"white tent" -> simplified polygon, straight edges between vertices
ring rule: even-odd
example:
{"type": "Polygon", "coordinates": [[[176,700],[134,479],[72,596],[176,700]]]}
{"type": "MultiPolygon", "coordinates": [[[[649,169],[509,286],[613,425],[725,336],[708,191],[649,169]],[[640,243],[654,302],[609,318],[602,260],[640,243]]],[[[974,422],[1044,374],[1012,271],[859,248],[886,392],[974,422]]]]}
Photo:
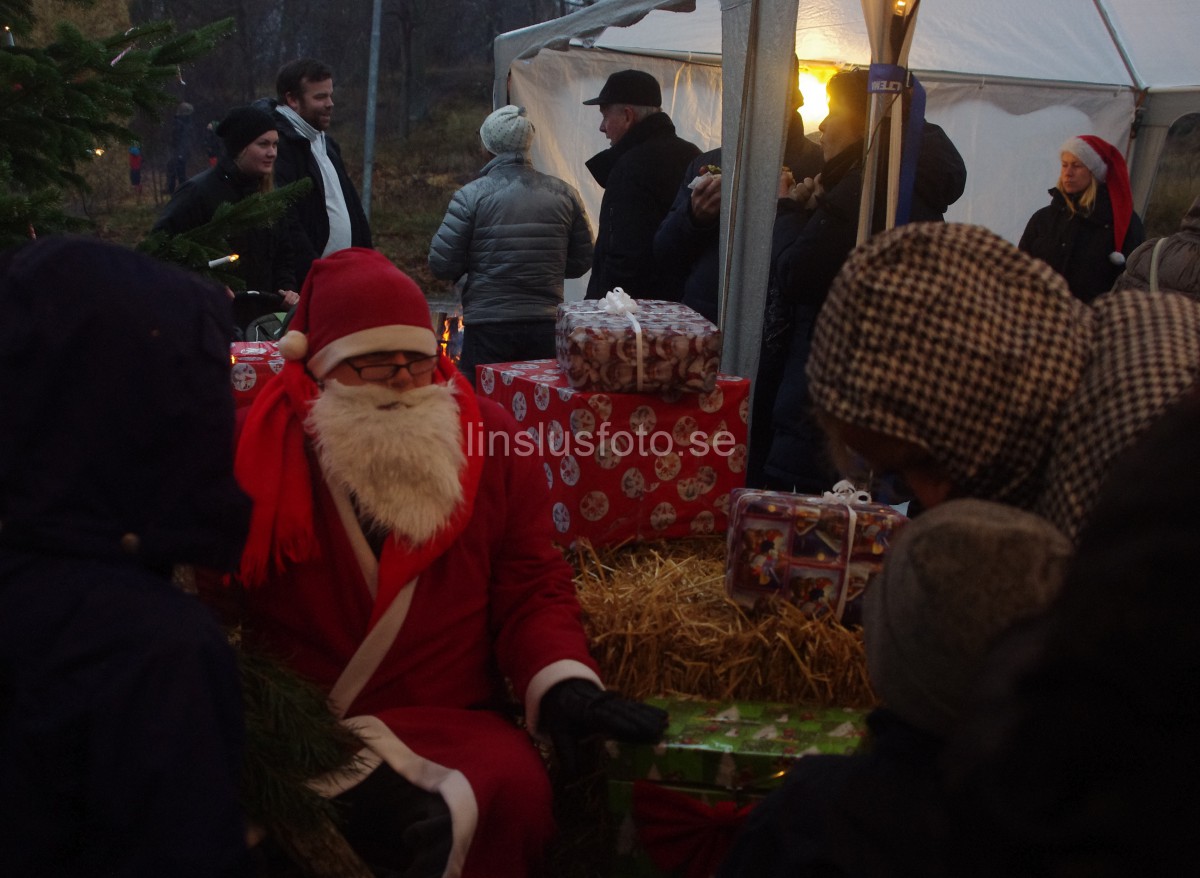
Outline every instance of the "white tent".
{"type": "MultiPolygon", "coordinates": [[[[737,194],[724,203],[726,370],[753,375],[783,129],[784,80],[793,48],[803,62],[870,63],[864,8],[876,0],[600,0],[595,5],[559,19],[502,35],[495,40],[494,102],[526,105],[539,131],[533,147],[536,166],[576,184],[595,218],[602,193],[583,166],[586,159],[607,146],[595,108],[582,106],[615,70],[634,66],[656,74],[663,86],[665,107],[682,135],[706,149],[723,143],[728,186],[737,194]]],[[[1069,135],[1096,133],[1125,150],[1130,162],[1136,208],[1143,211],[1167,129],[1182,114],[1200,111],[1200,17],[1192,0],[921,0],[909,65],[928,90],[927,118],[945,128],[964,156],[968,169],[967,193],[947,214],[950,220],[982,224],[1015,242],[1031,212],[1049,202],[1046,192],[1057,176],[1058,147],[1069,135]]]]}

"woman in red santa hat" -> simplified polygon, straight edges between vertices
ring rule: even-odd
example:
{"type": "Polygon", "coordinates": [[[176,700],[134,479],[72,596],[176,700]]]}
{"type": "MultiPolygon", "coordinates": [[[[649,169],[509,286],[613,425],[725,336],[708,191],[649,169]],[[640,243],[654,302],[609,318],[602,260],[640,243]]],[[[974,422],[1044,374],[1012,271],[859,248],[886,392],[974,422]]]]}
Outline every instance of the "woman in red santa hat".
{"type": "Polygon", "coordinates": [[[1126,257],[1146,238],[1142,220],[1132,208],[1132,198],[1127,167],[1123,156],[1113,145],[1094,135],[1081,135],[1067,140],[1061,147],[1061,170],[1057,186],[1050,190],[1051,204],[1032,214],[1018,245],[1021,250],[1048,263],[1067,280],[1072,293],[1086,303],[1110,289],[1123,269],[1126,257]]]}

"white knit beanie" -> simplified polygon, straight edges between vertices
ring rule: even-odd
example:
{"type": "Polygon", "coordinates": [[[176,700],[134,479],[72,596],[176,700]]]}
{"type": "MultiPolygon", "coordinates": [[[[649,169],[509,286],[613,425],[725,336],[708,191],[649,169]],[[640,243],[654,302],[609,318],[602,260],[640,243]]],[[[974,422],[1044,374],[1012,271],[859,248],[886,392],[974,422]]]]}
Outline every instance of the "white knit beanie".
{"type": "Polygon", "coordinates": [[[512,105],[507,105],[491,113],[484,121],[479,131],[484,147],[495,156],[507,153],[527,153],[534,137],[534,126],[525,115],[525,108],[512,105]]]}

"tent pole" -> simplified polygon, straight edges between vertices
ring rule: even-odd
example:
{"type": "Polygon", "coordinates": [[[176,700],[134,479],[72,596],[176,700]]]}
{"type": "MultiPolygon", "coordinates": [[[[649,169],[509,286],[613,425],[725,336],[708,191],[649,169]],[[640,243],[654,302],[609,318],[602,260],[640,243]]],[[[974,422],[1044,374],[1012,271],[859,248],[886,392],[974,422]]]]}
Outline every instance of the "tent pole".
{"type": "Polygon", "coordinates": [[[366,218],[370,218],[376,123],[376,113],[381,22],[381,0],[373,0],[372,24],[370,39],[369,66],[364,139],[364,166],[361,193],[361,201],[366,218]]]}

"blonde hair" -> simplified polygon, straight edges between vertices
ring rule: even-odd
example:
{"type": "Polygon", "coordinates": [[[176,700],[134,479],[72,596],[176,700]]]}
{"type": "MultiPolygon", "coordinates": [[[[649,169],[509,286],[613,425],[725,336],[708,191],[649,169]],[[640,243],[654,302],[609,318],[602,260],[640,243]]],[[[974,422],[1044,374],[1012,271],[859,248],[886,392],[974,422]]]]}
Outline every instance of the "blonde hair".
{"type": "Polygon", "coordinates": [[[1073,214],[1078,213],[1084,216],[1089,216],[1095,205],[1098,190],[1099,182],[1093,174],[1088,187],[1075,198],[1062,189],[1061,175],[1055,187],[1063,196],[1069,211],[1073,214]]]}

